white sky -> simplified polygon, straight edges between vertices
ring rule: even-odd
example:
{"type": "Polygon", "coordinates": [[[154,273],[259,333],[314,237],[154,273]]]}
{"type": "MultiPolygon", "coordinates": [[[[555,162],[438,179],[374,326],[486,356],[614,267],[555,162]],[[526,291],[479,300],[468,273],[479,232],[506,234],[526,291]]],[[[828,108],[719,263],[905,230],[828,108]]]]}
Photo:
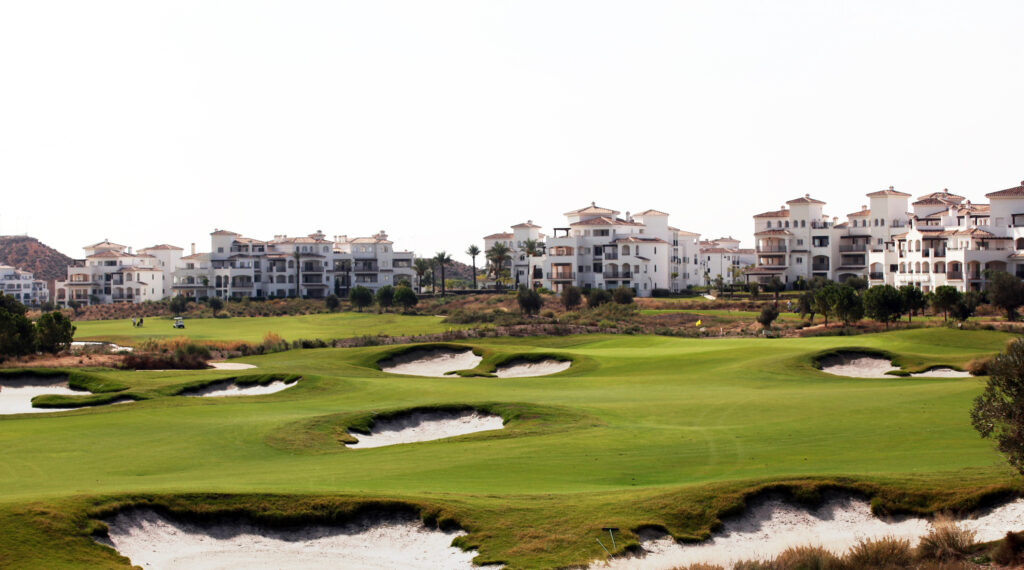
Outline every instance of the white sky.
{"type": "Polygon", "coordinates": [[[385,228],[398,247],[429,255],[444,248],[465,262],[464,249],[484,236],[531,218],[546,229],[563,224],[562,213],[593,202],[625,212],[654,208],[671,213],[670,223],[712,237],[730,233],[751,247],[752,216],[805,193],[828,202],[826,213],[843,217],[867,201],[863,194],[892,185],[915,196],[944,188],[982,202],[984,193],[1015,186],[1024,178],[1024,2],[855,1],[785,2],[412,1],[406,2],[0,1],[0,234],[28,233],[76,258],[84,245],[106,238],[138,248],[163,242],[209,250],[209,232],[221,227],[258,238],[311,233],[367,235],[385,228]]]}

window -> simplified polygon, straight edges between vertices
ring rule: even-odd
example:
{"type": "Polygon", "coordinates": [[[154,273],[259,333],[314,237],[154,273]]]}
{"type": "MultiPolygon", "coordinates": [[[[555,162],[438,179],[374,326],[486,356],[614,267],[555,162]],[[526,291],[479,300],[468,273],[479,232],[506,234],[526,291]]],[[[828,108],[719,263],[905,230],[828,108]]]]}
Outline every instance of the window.
{"type": "Polygon", "coordinates": [[[796,241],[796,245],[800,246],[804,245],[804,240],[802,239],[797,239],[796,241]]]}
{"type": "Polygon", "coordinates": [[[803,262],[803,258],[798,256],[798,257],[795,258],[797,264],[802,264],[803,262]]]}
{"type": "Polygon", "coordinates": [[[801,228],[806,227],[806,220],[801,220],[800,222],[801,228]]]}
{"type": "Polygon", "coordinates": [[[788,228],[790,227],[790,223],[787,219],[787,221],[785,221],[785,227],[788,228]]]}
{"type": "Polygon", "coordinates": [[[223,253],[223,247],[218,247],[218,253],[223,253]]]}

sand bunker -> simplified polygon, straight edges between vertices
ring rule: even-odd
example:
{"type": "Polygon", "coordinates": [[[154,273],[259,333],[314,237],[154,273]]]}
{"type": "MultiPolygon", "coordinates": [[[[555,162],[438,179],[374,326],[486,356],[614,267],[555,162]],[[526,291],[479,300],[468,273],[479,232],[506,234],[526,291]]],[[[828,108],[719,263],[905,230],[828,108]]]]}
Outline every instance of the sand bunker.
{"type": "Polygon", "coordinates": [[[152,511],[139,510],[120,514],[108,521],[109,541],[102,541],[130,559],[132,564],[146,568],[176,569],[270,568],[279,569],[340,568],[388,569],[393,568],[432,569],[436,568],[471,569],[474,553],[451,546],[452,540],[465,532],[446,532],[429,529],[414,517],[392,517],[337,526],[312,526],[296,530],[273,530],[246,523],[238,522],[202,526],[170,520],[152,511]]]}
{"type": "Polygon", "coordinates": [[[441,348],[443,349],[434,349],[414,350],[392,358],[380,361],[379,365],[384,372],[407,375],[438,377],[444,377],[455,371],[475,368],[482,361],[482,357],[475,355],[470,349],[460,350],[441,348]]]}
{"type": "Polygon", "coordinates": [[[457,412],[414,412],[393,418],[377,420],[369,435],[349,431],[350,435],[358,439],[357,443],[345,445],[351,448],[368,448],[435,440],[484,431],[502,429],[504,422],[501,416],[485,414],[472,410],[457,412]]]}
{"type": "Polygon", "coordinates": [[[542,376],[552,374],[566,370],[570,368],[571,362],[552,359],[546,359],[539,361],[520,361],[511,363],[497,368],[494,374],[500,378],[509,378],[542,376]]]}
{"type": "MultiPolygon", "coordinates": [[[[899,370],[899,368],[892,365],[891,361],[883,357],[861,353],[849,352],[827,357],[820,362],[822,371],[831,374],[850,377],[869,378],[894,378],[886,372],[899,370]]],[[[969,377],[970,373],[958,371],[948,367],[938,367],[925,372],[911,374],[912,377],[963,378],[969,377]]]]}
{"type": "Polygon", "coordinates": [[[70,389],[66,379],[62,380],[57,377],[42,377],[22,376],[20,377],[11,377],[0,380],[0,414],[43,413],[66,411],[80,408],[37,408],[32,406],[31,402],[34,397],[42,395],[72,395],[77,396],[90,395],[91,392],[70,389]]]}
{"type": "Polygon", "coordinates": [[[228,362],[211,362],[207,363],[214,369],[223,370],[241,370],[258,368],[256,365],[246,363],[228,362]]]}
{"type": "Polygon", "coordinates": [[[101,348],[115,353],[123,351],[131,352],[135,349],[131,347],[120,346],[113,343],[94,341],[75,341],[71,343],[71,349],[101,348]]]}
{"type": "MultiPolygon", "coordinates": [[[[707,541],[695,544],[680,544],[670,537],[655,532],[640,536],[643,557],[621,557],[610,560],[610,568],[649,569],[666,569],[701,562],[729,567],[738,560],[774,558],[787,548],[807,545],[822,546],[838,554],[844,553],[860,540],[893,536],[910,540],[914,546],[931,528],[925,519],[905,517],[884,519],[873,517],[868,501],[834,494],[817,509],[809,511],[776,497],[767,498],[759,501],[738,518],[724,521],[723,529],[707,541]]],[[[977,532],[977,540],[981,542],[1002,538],[1007,531],[1024,529],[1024,500],[1018,500],[986,512],[974,519],[960,522],[964,527],[977,532]]],[[[604,562],[595,562],[590,568],[605,568],[604,562]]]]}
{"type": "Polygon", "coordinates": [[[180,394],[184,396],[197,397],[217,397],[248,396],[272,394],[284,390],[293,386],[297,383],[297,379],[290,382],[278,381],[274,381],[264,385],[255,384],[240,386],[233,381],[214,382],[201,388],[186,390],[180,394]]]}

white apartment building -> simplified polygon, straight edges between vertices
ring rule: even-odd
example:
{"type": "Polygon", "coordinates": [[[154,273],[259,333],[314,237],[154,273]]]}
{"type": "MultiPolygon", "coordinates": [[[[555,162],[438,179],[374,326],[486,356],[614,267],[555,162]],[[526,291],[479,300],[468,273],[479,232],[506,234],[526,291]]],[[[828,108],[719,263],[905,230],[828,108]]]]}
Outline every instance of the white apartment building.
{"type": "Polygon", "coordinates": [[[881,248],[874,249],[870,255],[870,284],[886,283],[897,287],[912,284],[927,292],[941,285],[949,285],[963,291],[984,289],[987,270],[1005,271],[1024,279],[1024,181],[1018,186],[986,194],[990,204],[975,204],[946,190],[921,196],[912,204],[913,210],[908,214],[906,231],[895,235],[881,248]]]}
{"type": "Polygon", "coordinates": [[[620,286],[634,288],[639,296],[650,296],[655,289],[678,291],[699,282],[699,234],[678,229],[668,224],[669,214],[655,210],[619,217],[619,212],[592,204],[586,207],[566,213],[566,226],[554,228],[552,236],[544,236],[532,222],[511,227],[514,232],[493,234],[485,238],[485,252],[499,241],[511,247],[514,253],[511,270],[515,283],[529,283],[559,292],[570,285],[586,288],[614,289],[620,286]],[[527,239],[536,239],[543,242],[543,255],[531,258],[522,251],[522,243],[527,239]]]}
{"type": "Polygon", "coordinates": [[[732,282],[739,279],[748,269],[756,264],[757,258],[754,249],[746,249],[740,248],[740,241],[730,236],[713,240],[701,241],[699,245],[699,261],[701,280],[709,282],[720,276],[728,282],[732,282]]]}
{"type": "Polygon", "coordinates": [[[55,288],[55,302],[65,306],[71,301],[86,304],[156,301],[165,298],[168,293],[167,278],[168,272],[160,265],[172,259],[165,250],[146,249],[161,254],[160,258],[147,252],[133,253],[129,247],[106,240],[83,248],[86,255],[84,260],[78,260],[68,267],[67,280],[57,282],[55,288]]]}
{"type": "Polygon", "coordinates": [[[38,306],[50,300],[49,290],[46,285],[45,281],[35,279],[32,272],[20,270],[14,267],[6,265],[0,265],[0,292],[13,298],[23,304],[30,306],[38,306]]]}
{"type": "Polygon", "coordinates": [[[894,235],[905,232],[908,223],[906,202],[910,195],[891,188],[867,194],[870,204],[846,216],[846,221],[840,223],[837,217],[829,217],[823,212],[824,202],[806,195],[789,201],[778,210],[768,211],[754,216],[757,264],[754,269],[747,272],[749,279],[766,283],[776,276],[790,288],[800,277],[808,282],[816,276],[842,282],[852,277],[869,278],[868,255],[871,250],[884,248],[894,235]]]}

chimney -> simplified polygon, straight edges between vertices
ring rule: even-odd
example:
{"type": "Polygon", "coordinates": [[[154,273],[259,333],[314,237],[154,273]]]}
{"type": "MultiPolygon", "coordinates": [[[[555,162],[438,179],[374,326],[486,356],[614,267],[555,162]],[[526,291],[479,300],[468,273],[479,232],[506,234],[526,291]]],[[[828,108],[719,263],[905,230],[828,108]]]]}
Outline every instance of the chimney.
{"type": "Polygon", "coordinates": [[[196,246],[195,242],[192,242],[191,245],[191,255],[195,255],[196,253],[196,246]]]}
{"type": "Polygon", "coordinates": [[[810,197],[809,193],[805,193],[805,198],[809,199],[810,197]]]}
{"type": "Polygon", "coordinates": [[[127,249],[127,252],[130,256],[132,253],[132,248],[130,245],[127,249]]]}
{"type": "Polygon", "coordinates": [[[890,191],[894,191],[894,186],[890,185],[889,189],[890,191]]]}

